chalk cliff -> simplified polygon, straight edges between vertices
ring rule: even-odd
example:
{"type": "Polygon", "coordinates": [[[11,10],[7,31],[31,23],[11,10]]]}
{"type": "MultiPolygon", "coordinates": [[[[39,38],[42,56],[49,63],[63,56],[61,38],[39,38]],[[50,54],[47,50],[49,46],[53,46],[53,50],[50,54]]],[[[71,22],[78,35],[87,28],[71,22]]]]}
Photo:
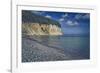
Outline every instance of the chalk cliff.
{"type": "Polygon", "coordinates": [[[59,22],[56,21],[45,17],[40,15],[38,15],[34,13],[30,12],[32,11],[27,11],[23,10],[22,13],[22,33],[28,35],[62,35],[61,26],[59,23],[59,22]]]}

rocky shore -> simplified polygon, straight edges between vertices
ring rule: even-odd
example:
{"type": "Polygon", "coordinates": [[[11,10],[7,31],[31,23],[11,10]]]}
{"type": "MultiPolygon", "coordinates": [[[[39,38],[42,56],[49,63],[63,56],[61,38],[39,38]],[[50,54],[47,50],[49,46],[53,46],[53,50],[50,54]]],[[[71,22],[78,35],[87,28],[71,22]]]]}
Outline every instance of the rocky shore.
{"type": "Polygon", "coordinates": [[[37,61],[35,62],[40,61],[54,61],[61,60],[65,60],[70,58],[70,56],[66,56],[64,53],[64,50],[59,48],[58,49],[55,47],[51,47],[46,45],[42,43],[40,43],[34,40],[31,40],[28,38],[23,37],[22,40],[23,45],[22,46],[22,62],[33,62],[37,61]]]}

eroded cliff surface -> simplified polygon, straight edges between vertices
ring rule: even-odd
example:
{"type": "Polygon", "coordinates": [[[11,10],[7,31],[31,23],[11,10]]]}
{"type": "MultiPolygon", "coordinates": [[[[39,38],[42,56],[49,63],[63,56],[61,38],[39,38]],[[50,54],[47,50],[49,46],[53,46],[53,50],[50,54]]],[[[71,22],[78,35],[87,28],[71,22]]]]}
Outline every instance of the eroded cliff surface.
{"type": "Polygon", "coordinates": [[[61,27],[60,23],[54,20],[47,18],[43,16],[39,15],[36,14],[31,12],[32,11],[24,11],[26,10],[22,11],[22,33],[28,35],[62,35],[61,27]]]}
{"type": "Polygon", "coordinates": [[[22,30],[23,34],[30,35],[62,35],[61,28],[55,25],[49,24],[51,25],[41,24],[35,23],[32,23],[28,24],[22,24],[22,30]]]}

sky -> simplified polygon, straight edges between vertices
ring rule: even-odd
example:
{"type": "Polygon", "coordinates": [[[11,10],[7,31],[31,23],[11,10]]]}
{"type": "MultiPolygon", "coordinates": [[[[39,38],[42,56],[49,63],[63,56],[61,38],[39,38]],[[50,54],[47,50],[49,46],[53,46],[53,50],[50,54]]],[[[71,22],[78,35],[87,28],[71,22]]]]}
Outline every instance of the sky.
{"type": "Polygon", "coordinates": [[[63,34],[73,34],[84,35],[88,35],[90,32],[90,14],[88,13],[82,13],[76,12],[78,13],[68,12],[57,12],[43,11],[31,11],[34,13],[48,18],[58,21],[61,25],[61,27],[63,34]]]}

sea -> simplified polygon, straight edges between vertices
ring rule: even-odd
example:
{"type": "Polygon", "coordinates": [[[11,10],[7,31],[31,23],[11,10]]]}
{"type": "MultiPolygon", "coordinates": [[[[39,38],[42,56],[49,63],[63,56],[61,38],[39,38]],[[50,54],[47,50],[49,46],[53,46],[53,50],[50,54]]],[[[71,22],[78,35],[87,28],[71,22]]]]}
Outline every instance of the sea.
{"type": "Polygon", "coordinates": [[[31,38],[32,38],[38,42],[50,47],[57,48],[55,49],[59,48],[57,49],[63,49],[64,50],[64,54],[68,55],[67,54],[69,53],[71,55],[73,59],[79,59],[77,58],[84,59],[89,59],[90,57],[90,36],[86,36],[88,35],[84,36],[79,35],[71,36],[66,35],[63,35],[59,36],[31,36],[31,38]]]}

